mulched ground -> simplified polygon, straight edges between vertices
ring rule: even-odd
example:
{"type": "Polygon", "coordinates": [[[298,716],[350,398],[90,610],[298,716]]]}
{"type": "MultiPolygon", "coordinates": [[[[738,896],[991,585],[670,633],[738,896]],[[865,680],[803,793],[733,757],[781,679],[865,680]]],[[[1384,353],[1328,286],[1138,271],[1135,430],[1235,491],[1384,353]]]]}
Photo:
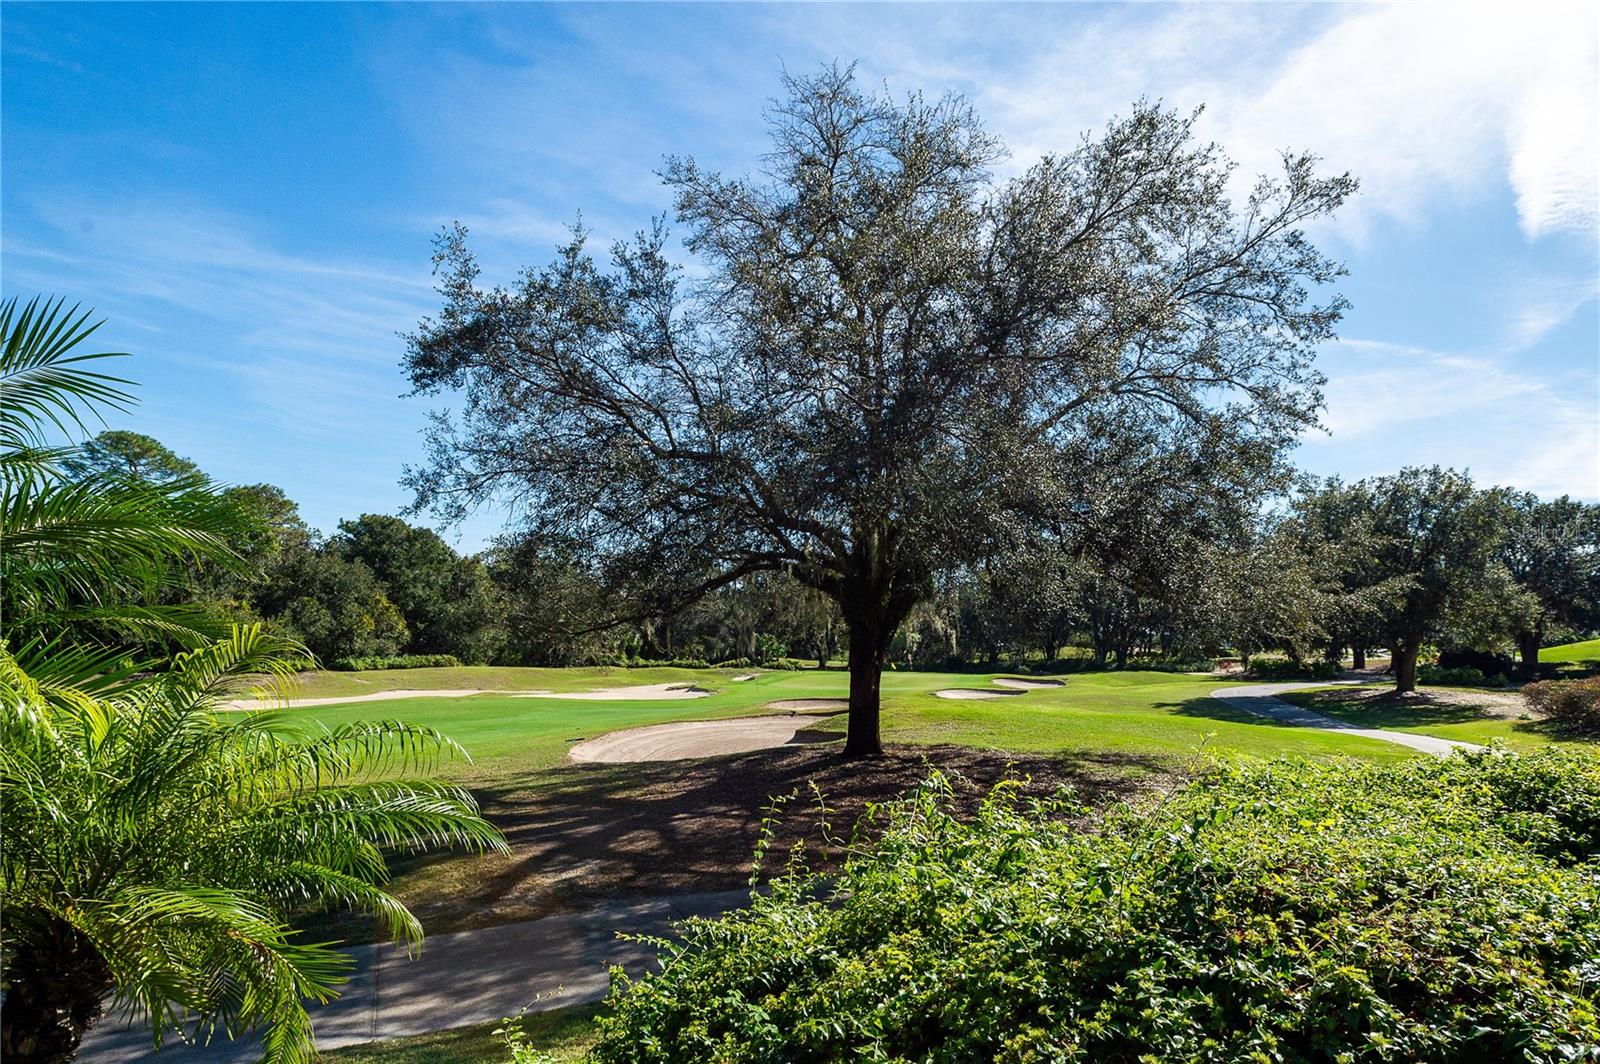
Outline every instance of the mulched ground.
{"type": "Polygon", "coordinates": [[[431,933],[500,924],[588,908],[612,898],[740,888],[748,883],[761,824],[779,796],[790,796],[777,823],[767,868],[780,870],[793,843],[804,843],[809,866],[825,870],[840,854],[824,840],[824,822],[833,838],[846,838],[869,805],[902,796],[936,768],[958,777],[958,806],[970,812],[993,783],[1009,776],[1027,780],[1027,793],[1044,797],[1069,784],[1092,807],[1173,785],[1173,764],[1131,756],[1058,757],[1008,754],[956,746],[892,746],[883,760],[846,762],[832,745],[801,745],[735,756],[663,763],[566,766],[475,789],[487,817],[504,832],[513,851],[509,856],[438,858],[399,865],[395,889],[431,933]]]}

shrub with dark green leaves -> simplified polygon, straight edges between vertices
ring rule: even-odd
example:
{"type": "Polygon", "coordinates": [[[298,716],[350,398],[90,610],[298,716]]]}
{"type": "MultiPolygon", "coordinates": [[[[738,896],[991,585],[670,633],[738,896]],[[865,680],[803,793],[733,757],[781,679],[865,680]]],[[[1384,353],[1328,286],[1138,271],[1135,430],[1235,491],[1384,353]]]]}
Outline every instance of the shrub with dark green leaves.
{"type": "Polygon", "coordinates": [[[1600,676],[1584,679],[1542,681],[1525,685],[1520,691],[1530,708],[1561,730],[1577,735],[1600,736],[1600,676]]]}
{"type": "Polygon", "coordinates": [[[450,667],[457,667],[462,664],[456,656],[447,654],[429,654],[423,655],[374,656],[345,657],[336,660],[331,664],[332,669],[342,671],[360,671],[450,667]]]}
{"type": "Polygon", "coordinates": [[[1296,662],[1288,659],[1255,658],[1250,661],[1249,673],[1259,679],[1285,680],[1290,679],[1331,679],[1340,676],[1344,667],[1339,663],[1320,660],[1296,662]]]}
{"type": "Polygon", "coordinates": [[[1444,667],[1437,665],[1423,664],[1417,668],[1417,681],[1425,685],[1452,686],[1503,686],[1503,678],[1486,676],[1481,670],[1471,667],[1444,667]]]}
{"type": "Polygon", "coordinates": [[[1219,768],[1154,805],[1113,809],[1097,832],[1083,831],[1077,806],[1023,802],[1015,785],[1000,785],[970,823],[950,813],[949,784],[936,775],[916,795],[887,808],[881,843],[861,850],[830,880],[793,872],[745,911],[685,925],[683,943],[665,948],[661,973],[632,982],[618,975],[595,1058],[601,1061],[1386,1061],[1600,1060],[1600,889],[1595,866],[1600,766],[1590,750],[1517,755],[1493,752],[1393,764],[1283,762],[1219,768]]]}

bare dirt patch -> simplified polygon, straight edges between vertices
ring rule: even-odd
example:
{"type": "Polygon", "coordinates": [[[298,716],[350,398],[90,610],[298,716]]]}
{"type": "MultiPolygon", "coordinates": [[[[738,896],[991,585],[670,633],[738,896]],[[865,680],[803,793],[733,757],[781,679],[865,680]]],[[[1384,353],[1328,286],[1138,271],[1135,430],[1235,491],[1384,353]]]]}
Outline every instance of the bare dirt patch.
{"type": "Polygon", "coordinates": [[[508,856],[410,859],[398,865],[397,891],[431,932],[495,925],[590,907],[609,898],[740,888],[748,882],[760,826],[778,797],[789,796],[776,827],[766,867],[777,872],[796,843],[815,869],[836,867],[841,849],[824,841],[824,823],[833,838],[847,838],[869,803],[881,803],[912,790],[935,768],[965,777],[958,785],[958,806],[969,814],[993,784],[1006,777],[1028,778],[1026,793],[1043,797],[1068,784],[1092,807],[1170,786],[1176,780],[1171,761],[1115,754],[1069,758],[978,750],[957,746],[891,746],[882,760],[844,761],[831,746],[790,746],[754,754],[704,760],[618,766],[577,764],[527,774],[497,785],[474,788],[486,816],[504,832],[513,851],[508,856]],[[813,784],[827,807],[819,806],[813,784]]]}

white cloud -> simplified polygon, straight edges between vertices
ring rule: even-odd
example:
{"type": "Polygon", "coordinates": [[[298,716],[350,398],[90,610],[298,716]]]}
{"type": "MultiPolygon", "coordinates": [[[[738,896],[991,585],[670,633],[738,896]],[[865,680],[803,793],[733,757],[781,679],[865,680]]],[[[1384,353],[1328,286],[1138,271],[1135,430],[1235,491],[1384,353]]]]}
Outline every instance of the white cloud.
{"type": "Polygon", "coordinates": [[[1447,352],[1375,341],[1346,340],[1330,347],[1322,363],[1330,378],[1324,422],[1330,433],[1308,436],[1300,457],[1313,471],[1355,478],[1386,473],[1407,465],[1438,464],[1470,469],[1480,483],[1510,486],[1548,496],[1565,494],[1600,500],[1600,379],[1592,370],[1560,373],[1511,368],[1501,355],[1447,352]]]}
{"type": "Polygon", "coordinates": [[[1532,3],[1519,5],[1202,5],[1155,9],[1135,4],[1094,19],[1075,6],[1054,23],[1037,9],[958,9],[912,29],[898,8],[866,19],[853,8],[828,16],[789,14],[794,29],[823,49],[833,45],[867,57],[871,74],[887,77],[893,87],[965,90],[1024,164],[1044,152],[1066,150],[1142,94],[1185,108],[1207,104],[1202,130],[1222,143],[1248,174],[1272,169],[1282,148],[1316,151],[1333,171],[1349,170],[1362,180],[1362,194],[1339,218],[1344,232],[1359,239],[1379,217],[1419,226],[1438,205],[1467,206],[1510,187],[1524,234],[1532,240],[1557,233],[1594,234],[1600,225],[1600,64],[1600,6],[1532,3]]]}

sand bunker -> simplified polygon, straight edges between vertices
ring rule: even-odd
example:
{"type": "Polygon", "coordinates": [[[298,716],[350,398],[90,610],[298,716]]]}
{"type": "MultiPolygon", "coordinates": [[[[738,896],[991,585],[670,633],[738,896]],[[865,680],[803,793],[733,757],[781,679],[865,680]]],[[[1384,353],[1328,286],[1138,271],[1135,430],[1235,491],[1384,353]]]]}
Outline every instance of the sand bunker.
{"type": "Polygon", "coordinates": [[[585,700],[676,700],[706,697],[713,692],[687,683],[662,683],[649,685],[640,685],[573,692],[528,692],[518,693],[517,697],[585,700]]]}
{"type": "Polygon", "coordinates": [[[832,698],[814,698],[812,699],[799,699],[781,700],[767,703],[768,708],[793,712],[816,711],[843,711],[848,709],[848,699],[832,698]]]}
{"type": "Polygon", "coordinates": [[[510,694],[518,692],[493,692],[480,689],[401,689],[358,695],[344,695],[283,700],[261,699],[238,699],[220,703],[218,709],[234,711],[244,711],[283,708],[297,708],[337,704],[420,698],[457,698],[489,693],[510,694]]]}
{"type": "Polygon", "coordinates": [[[997,686],[1019,690],[1027,690],[1053,688],[1064,686],[1061,681],[1045,679],[1029,679],[1002,677],[991,681],[997,686]]]}
{"type": "Polygon", "coordinates": [[[757,674],[744,674],[731,677],[731,682],[745,682],[757,678],[757,674]]]}
{"type": "Polygon", "coordinates": [[[679,760],[749,752],[792,744],[837,741],[841,736],[800,734],[811,722],[792,716],[764,716],[721,720],[671,723],[614,732],[575,744],[568,753],[572,760],[587,763],[623,763],[679,760]]]}
{"type": "Polygon", "coordinates": [[[937,697],[955,700],[993,700],[1022,695],[1023,690],[965,689],[941,689],[932,693],[937,697]]]}

